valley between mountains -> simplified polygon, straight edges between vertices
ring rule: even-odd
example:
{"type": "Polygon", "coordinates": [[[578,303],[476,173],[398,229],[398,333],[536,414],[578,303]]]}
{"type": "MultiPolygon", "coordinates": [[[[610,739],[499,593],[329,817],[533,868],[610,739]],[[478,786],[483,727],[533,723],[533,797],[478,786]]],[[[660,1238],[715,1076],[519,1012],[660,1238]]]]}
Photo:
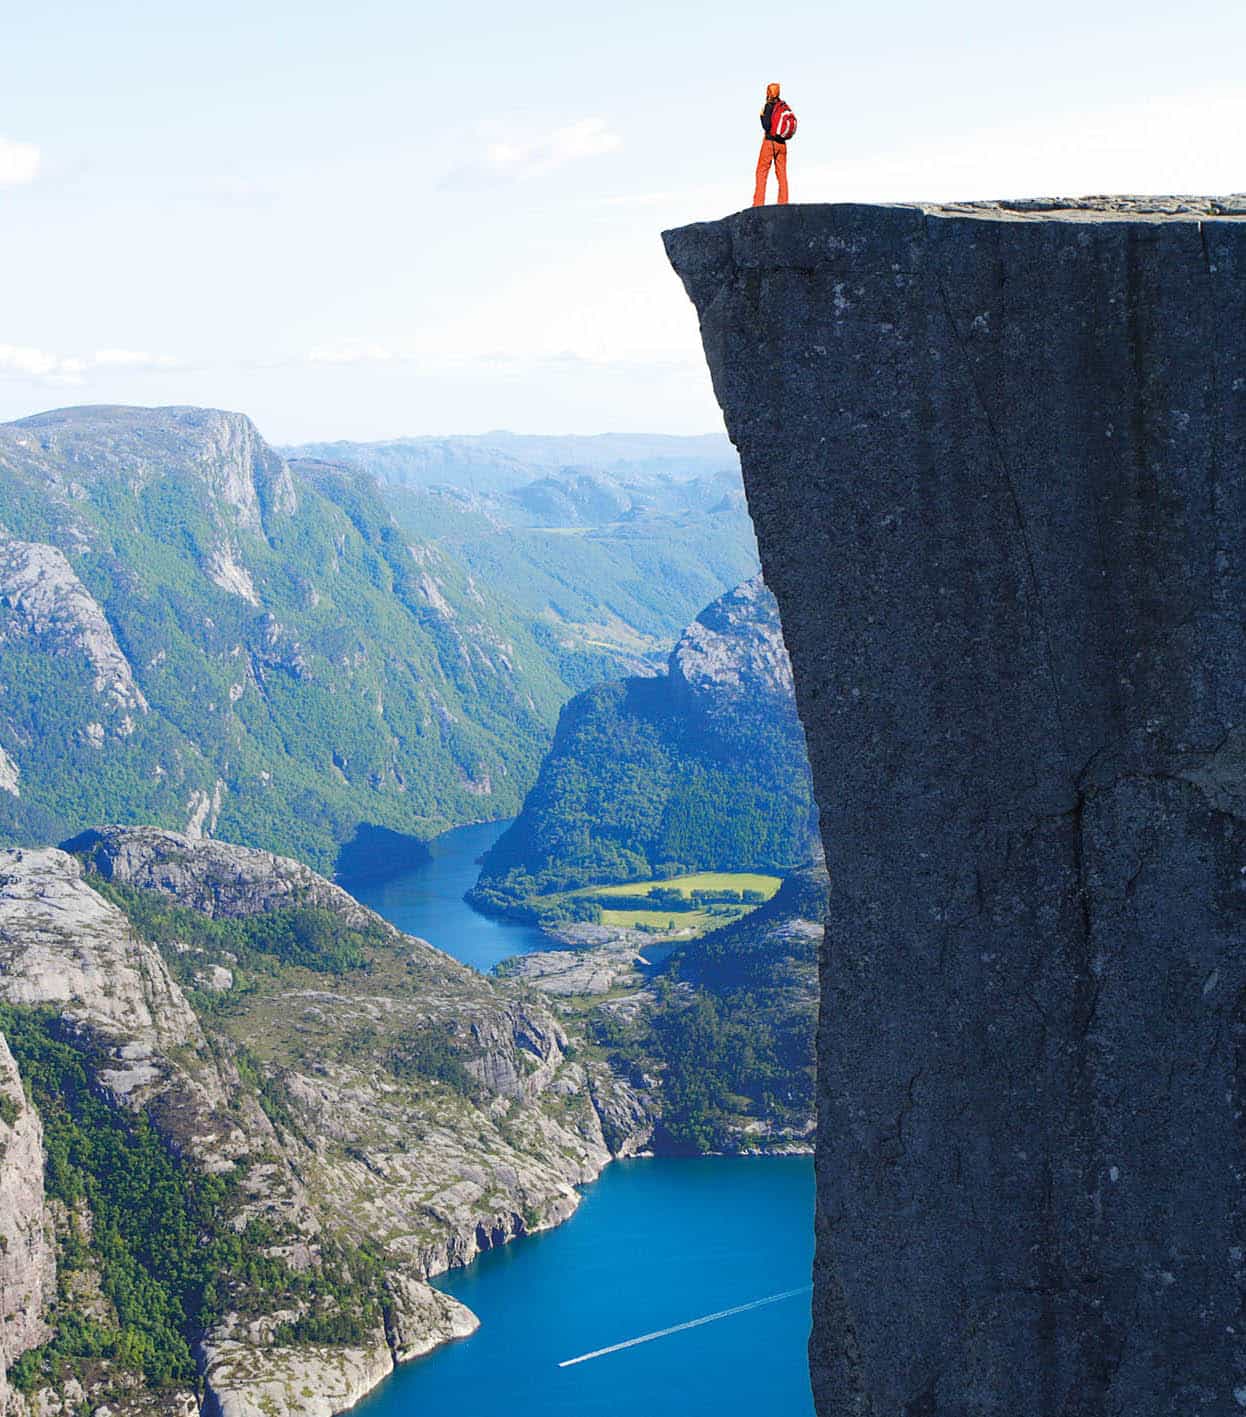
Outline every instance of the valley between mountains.
{"type": "Polygon", "coordinates": [[[434,442],[274,451],[242,416],[195,409],[71,409],[0,427],[0,844],[0,1413],[31,1417],[95,1411],[264,1417],[344,1411],[399,1363],[473,1331],[475,1316],[428,1281],[486,1250],[563,1222],[611,1159],[650,1152],[807,1151],[812,1133],[815,966],[825,897],[803,746],[774,602],[760,582],[731,450],[713,440],[434,442]],[[519,814],[483,865],[478,904],[541,923],[550,945],[483,975],[382,919],[329,879],[386,875],[447,827],[519,814]]]}

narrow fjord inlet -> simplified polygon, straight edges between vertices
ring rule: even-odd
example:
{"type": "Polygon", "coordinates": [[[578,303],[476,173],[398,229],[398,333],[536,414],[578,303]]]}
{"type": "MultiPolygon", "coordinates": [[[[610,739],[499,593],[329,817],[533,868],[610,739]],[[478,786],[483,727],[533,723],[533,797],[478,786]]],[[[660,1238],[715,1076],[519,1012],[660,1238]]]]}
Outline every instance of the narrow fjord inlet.
{"type": "Polygon", "coordinates": [[[505,820],[456,828],[430,841],[427,855],[382,881],[342,879],[342,884],[360,901],[406,933],[424,938],[484,974],[506,959],[526,952],[549,950],[551,938],[538,927],[474,911],[463,898],[475,884],[480,870],[479,860],[511,823],[505,820]]]}
{"type": "MultiPolygon", "coordinates": [[[[689,1412],[748,1417],[767,1411],[795,1417],[813,1413],[807,1368],[808,1278],[812,1260],[812,1160],[809,1156],[640,1158],[615,1162],[590,1186],[572,1219],[557,1229],[484,1254],[465,1269],[439,1276],[436,1286],[465,1304],[482,1320],[476,1333],[402,1368],[357,1409],[362,1417],[492,1417],[502,1409],[511,1417],[613,1417],[640,1406],[651,1417],[686,1417],[689,1412]],[[564,1360],[668,1327],[681,1329],[658,1342],[566,1367],[564,1360]],[[749,1310],[686,1330],[687,1321],[742,1305],[749,1310]],[[751,1301],[779,1294],[779,1301],[752,1308],[751,1301]]],[[[388,881],[353,885],[357,898],[399,926],[483,971],[523,950],[550,950],[551,937],[535,927],[479,914],[462,899],[479,872],[478,860],[510,824],[502,821],[455,829],[429,843],[429,852],[388,881]]]]}
{"type": "Polygon", "coordinates": [[[277,453],[244,416],[199,409],[82,408],[0,426],[0,1194],[0,1291],[25,1295],[6,1338],[0,1417],[37,1417],[65,1397],[127,1417],[333,1417],[384,1387],[384,1410],[496,1411],[585,1412],[713,1410],[806,1409],[815,964],[827,883],[817,859],[809,775],[775,603],[761,581],[733,454],[725,440],[539,440],[541,456],[610,457],[617,472],[526,466],[503,447],[403,445],[395,454],[409,471],[460,453],[495,490],[384,483],[370,470],[277,453]]]}

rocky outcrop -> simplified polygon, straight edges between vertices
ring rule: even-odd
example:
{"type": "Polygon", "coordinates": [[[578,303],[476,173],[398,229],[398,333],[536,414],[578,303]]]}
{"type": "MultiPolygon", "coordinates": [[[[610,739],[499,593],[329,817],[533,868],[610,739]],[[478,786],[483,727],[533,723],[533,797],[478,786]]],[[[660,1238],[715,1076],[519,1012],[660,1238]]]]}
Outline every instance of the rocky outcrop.
{"type": "Polygon", "coordinates": [[[459,1301],[429,1285],[416,1282],[405,1276],[395,1274],[386,1282],[390,1302],[386,1316],[386,1334],[396,1362],[408,1361],[426,1354],[442,1343],[470,1336],[480,1326],[477,1317],[459,1301]]]}
{"type": "Polygon", "coordinates": [[[773,701],[779,713],[786,709],[793,696],[792,674],[774,599],[759,575],[733,589],[707,607],[683,633],[669,660],[669,678],[672,694],[687,698],[710,717],[720,717],[746,703],[755,706],[758,699],[773,701]]]}
{"type": "Polygon", "coordinates": [[[78,861],[58,849],[0,851],[0,997],[13,1004],[58,1006],[72,1011],[76,1019],[156,1048],[171,1049],[194,1043],[199,1037],[198,1021],[154,948],[137,940],[123,914],[86,885],[78,861]]]}
{"type": "Polygon", "coordinates": [[[255,1146],[259,1150],[272,1141],[272,1130],[254,1105],[235,1116],[228,1106],[233,1079],[212,1052],[198,1019],[156,948],[136,935],[123,913],[96,893],[83,878],[80,862],[61,850],[49,849],[0,851],[0,999],[9,1004],[50,1008],[59,1011],[69,1029],[102,1055],[97,1081],[117,1105],[146,1109],[159,1120],[175,1149],[197,1158],[208,1170],[224,1169],[255,1146]]]}
{"type": "Polygon", "coordinates": [[[354,1405],[391,1372],[395,1363],[384,1332],[379,1328],[368,1346],[306,1346],[287,1348],[231,1341],[209,1342],[201,1345],[198,1355],[204,1375],[203,1417],[333,1417],[354,1405]]]}
{"type": "Polygon", "coordinates": [[[220,588],[241,598],[257,609],[261,604],[249,571],[239,560],[236,550],[228,544],[222,544],[213,548],[206,560],[204,569],[209,579],[220,588]]]}
{"type": "Polygon", "coordinates": [[[17,764],[1,746],[0,748],[0,791],[5,791],[16,797],[20,797],[20,771],[17,764]]]}
{"type": "Polygon", "coordinates": [[[501,971],[508,978],[519,980],[551,996],[582,997],[607,994],[622,984],[640,982],[635,966],[643,960],[643,948],[648,939],[639,932],[589,925],[570,928],[587,937],[577,942],[576,947],[531,952],[506,961],[501,971]]]}
{"type": "Polygon", "coordinates": [[[0,609],[8,613],[0,617],[0,644],[19,635],[36,640],[41,650],[49,655],[73,655],[86,661],[92,673],[95,693],[103,698],[109,710],[120,713],[147,712],[148,705],[134,678],[129,662],[121,650],[103,611],[73,570],[63,552],[50,545],[16,540],[0,534],[0,609]]]}
{"type": "Polygon", "coordinates": [[[46,1316],[56,1294],[56,1270],[52,1224],[47,1211],[43,1185],[42,1127],[38,1116],[27,1100],[15,1064],[4,1039],[0,1035],[0,1415],[9,1413],[10,1394],[6,1376],[8,1368],[24,1353],[44,1342],[50,1333],[46,1316]]]}
{"type": "Polygon", "coordinates": [[[1246,974],[1241,935],[1244,805],[1246,426],[1246,201],[1097,199],[957,208],[788,206],[667,233],[667,249],[697,308],[714,386],[742,460],[767,582],[778,597],[810,751],[833,892],[822,969],[816,1287],[810,1360],[823,1417],[1226,1414],[1246,1406],[1246,1342],[1239,1317],[1245,1235],[1240,1037],[1246,974]]]}
{"type": "Polygon", "coordinates": [[[265,851],[154,828],[110,826],[86,832],[66,843],[66,849],[80,855],[103,879],[165,894],[186,907],[215,918],[243,917],[303,903],[330,908],[360,922],[373,916],[344,891],[299,862],[265,851]]]}

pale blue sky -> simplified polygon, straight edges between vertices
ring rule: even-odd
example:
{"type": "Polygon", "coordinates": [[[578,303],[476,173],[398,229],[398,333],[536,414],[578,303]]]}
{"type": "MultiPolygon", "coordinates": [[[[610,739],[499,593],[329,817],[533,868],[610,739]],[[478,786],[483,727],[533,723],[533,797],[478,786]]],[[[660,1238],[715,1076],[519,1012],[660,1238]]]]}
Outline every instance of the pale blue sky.
{"type": "Polygon", "coordinates": [[[802,124],[791,155],[794,200],[943,198],[1113,190],[1239,190],[1246,188],[1241,54],[1246,50],[1246,7],[1236,3],[1059,2],[1023,12],[983,0],[678,4],[509,3],[343,3],[9,0],[0,50],[0,419],[75,402],[204,403],[246,410],[274,440],[482,431],[705,431],[719,426],[689,307],[661,255],[659,229],[746,205],[759,136],[756,114],[765,82],[780,78],[802,124]]]}

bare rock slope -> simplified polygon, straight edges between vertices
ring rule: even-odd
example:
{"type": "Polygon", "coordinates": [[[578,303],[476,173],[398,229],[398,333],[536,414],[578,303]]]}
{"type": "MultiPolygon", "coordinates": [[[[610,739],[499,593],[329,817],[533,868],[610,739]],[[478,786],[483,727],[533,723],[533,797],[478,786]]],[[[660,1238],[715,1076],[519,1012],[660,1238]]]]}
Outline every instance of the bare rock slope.
{"type": "Polygon", "coordinates": [[[697,308],[714,386],[742,461],[766,579],[778,598],[811,756],[832,890],[822,976],[816,1285],[811,1363],[823,1417],[1012,1417],[1017,1414],[1221,1417],[1246,1405],[1246,1336],[1239,1317],[1246,1227],[1240,1042],[1246,961],[1241,945],[1246,824],[1242,723],[1246,721],[1246,340],[1246,200],[1117,198],[933,207],[798,206],[759,210],[666,234],[667,250],[697,308]]]}
{"type": "Polygon", "coordinates": [[[43,1342],[50,1332],[46,1316],[55,1296],[56,1278],[53,1224],[47,1207],[43,1184],[42,1129],[38,1115],[27,1100],[15,1062],[4,1041],[0,1037],[0,1415],[9,1413],[11,1398],[6,1371],[23,1354],[43,1342]]]}
{"type": "MultiPolygon", "coordinates": [[[[110,828],[73,843],[80,854],[51,849],[0,852],[0,1000],[20,1018],[50,1019],[55,1038],[79,1051],[101,1095],[124,1115],[144,1116],[193,1173],[216,1173],[228,1184],[218,1225],[244,1235],[265,1264],[265,1288],[221,1274],[229,1300],[193,1339],[207,1410],[228,1417],[341,1411],[400,1361],[472,1330],[474,1317],[426,1284],[429,1277],[486,1249],[566,1219],[578,1203],[577,1185],[594,1178],[614,1153],[642,1145],[652,1124],[642,1100],[598,1062],[573,1058],[567,1033],[545,1003],[510,985],[495,985],[419,940],[402,935],[307,868],[267,853],[145,828],[110,828]],[[322,1301],[349,1271],[354,1287],[325,1314],[322,1301]],[[336,944],[346,952],[328,968],[314,953],[336,944]],[[295,936],[311,942],[301,955],[288,950],[295,936]]],[[[0,1119],[12,1134],[0,1159],[0,1289],[27,1295],[0,1333],[6,1364],[53,1332],[42,1320],[55,1294],[50,1237],[90,1221],[49,1221],[42,1207],[38,1124],[0,1042],[0,1095],[15,1094],[0,1119]]],[[[106,1400],[118,1411],[154,1412],[163,1400],[100,1364],[54,1382],[31,1401],[106,1400]]],[[[80,1306],[77,1289],[61,1289],[61,1316],[80,1306]]],[[[105,1299],[95,1299],[101,1323],[112,1323],[105,1299]]]]}

